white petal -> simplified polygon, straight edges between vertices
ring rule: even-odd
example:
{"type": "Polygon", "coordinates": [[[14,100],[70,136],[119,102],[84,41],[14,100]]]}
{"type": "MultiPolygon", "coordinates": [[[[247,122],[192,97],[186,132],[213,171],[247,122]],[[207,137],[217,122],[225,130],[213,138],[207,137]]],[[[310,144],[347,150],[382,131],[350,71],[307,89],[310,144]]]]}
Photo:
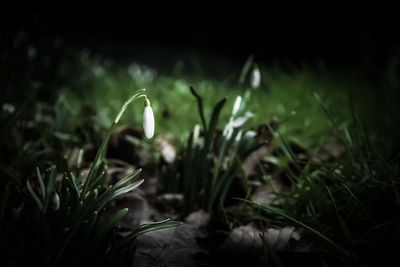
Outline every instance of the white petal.
{"type": "Polygon", "coordinates": [[[259,69],[258,68],[254,68],[251,74],[251,84],[252,88],[258,88],[260,86],[261,80],[261,74],[259,69]]]}
{"type": "Polygon", "coordinates": [[[202,140],[200,136],[200,125],[196,124],[194,127],[193,134],[193,146],[202,146],[202,140]]]}
{"type": "Polygon", "coordinates": [[[232,137],[233,131],[233,127],[229,126],[230,127],[226,128],[226,130],[224,134],[224,136],[227,138],[225,139],[230,139],[232,137]]]}
{"type": "Polygon", "coordinates": [[[258,134],[254,131],[250,130],[245,133],[245,137],[249,138],[253,138],[258,134]]]}
{"type": "Polygon", "coordinates": [[[234,104],[232,114],[235,115],[239,110],[240,109],[241,101],[242,100],[241,96],[237,96],[237,97],[234,104]]]}
{"type": "Polygon", "coordinates": [[[58,194],[57,193],[53,193],[55,194],[53,195],[51,205],[52,209],[56,211],[59,210],[60,206],[60,199],[58,194]]]}
{"type": "Polygon", "coordinates": [[[236,142],[239,142],[241,140],[243,132],[241,131],[239,131],[235,139],[236,142]]]}
{"type": "Polygon", "coordinates": [[[249,119],[254,115],[250,112],[246,112],[244,115],[237,118],[232,122],[232,127],[237,128],[242,126],[246,123],[248,119],[249,119]]]}
{"type": "Polygon", "coordinates": [[[161,154],[163,158],[166,162],[170,164],[174,162],[176,158],[176,151],[174,147],[166,141],[164,140],[162,140],[160,144],[161,148],[161,154]]]}
{"type": "Polygon", "coordinates": [[[12,104],[8,103],[4,103],[2,107],[3,111],[5,111],[11,114],[15,112],[15,106],[12,104]]]}
{"type": "Polygon", "coordinates": [[[154,133],[154,115],[151,106],[146,106],[144,110],[143,119],[143,127],[146,138],[148,138],[149,139],[153,137],[154,133]]]}

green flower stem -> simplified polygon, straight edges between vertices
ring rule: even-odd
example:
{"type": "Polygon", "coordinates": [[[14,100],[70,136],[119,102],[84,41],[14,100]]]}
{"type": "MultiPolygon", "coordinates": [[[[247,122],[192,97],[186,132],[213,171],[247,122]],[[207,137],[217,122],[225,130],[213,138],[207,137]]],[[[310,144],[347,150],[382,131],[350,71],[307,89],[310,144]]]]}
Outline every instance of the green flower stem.
{"type": "Polygon", "coordinates": [[[145,92],[145,89],[141,89],[137,91],[124,103],[124,104],[121,109],[107,133],[106,137],[104,138],[102,143],[96,155],[93,165],[90,170],[84,185],[81,196],[82,201],[88,191],[88,189],[89,185],[90,185],[95,173],[97,172],[100,166],[101,166],[105,156],[107,143],[111,136],[117,124],[129,105],[135,100],[136,100],[142,97],[148,97],[142,92],[145,92]]]}

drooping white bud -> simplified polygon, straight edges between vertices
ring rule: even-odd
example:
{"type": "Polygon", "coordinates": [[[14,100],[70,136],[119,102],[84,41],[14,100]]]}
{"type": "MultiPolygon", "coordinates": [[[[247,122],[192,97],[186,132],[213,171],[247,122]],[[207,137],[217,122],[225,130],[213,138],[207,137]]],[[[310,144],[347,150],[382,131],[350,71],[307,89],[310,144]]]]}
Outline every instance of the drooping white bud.
{"type": "Polygon", "coordinates": [[[58,194],[57,193],[53,193],[55,194],[52,197],[51,206],[53,210],[58,211],[60,207],[60,199],[58,194]]]}
{"type": "Polygon", "coordinates": [[[243,130],[239,131],[237,135],[236,134],[235,142],[239,142],[240,141],[242,137],[243,131],[241,131],[243,130]]]}
{"type": "Polygon", "coordinates": [[[255,131],[250,130],[246,132],[245,135],[246,138],[255,138],[257,134],[255,131]]]}
{"type": "Polygon", "coordinates": [[[251,82],[250,80],[252,88],[256,89],[257,88],[260,86],[261,82],[261,75],[260,71],[258,67],[255,67],[252,72],[251,75],[251,82]]]}
{"type": "Polygon", "coordinates": [[[241,104],[242,99],[241,96],[237,96],[234,104],[232,114],[234,115],[239,111],[241,104]]]}
{"type": "Polygon", "coordinates": [[[232,122],[232,127],[237,128],[243,126],[252,116],[253,118],[253,113],[249,112],[246,112],[244,115],[237,118],[232,122]]]}
{"type": "Polygon", "coordinates": [[[150,105],[150,101],[146,98],[145,103],[145,107],[143,115],[143,127],[146,138],[150,139],[151,138],[153,137],[154,133],[155,124],[154,121],[154,116],[153,111],[150,105]]]}
{"type": "Polygon", "coordinates": [[[230,139],[232,137],[233,131],[234,130],[232,126],[230,125],[226,128],[225,129],[225,130],[223,134],[226,138],[226,139],[230,139]]]}
{"type": "Polygon", "coordinates": [[[165,140],[163,140],[160,142],[161,154],[162,158],[168,163],[170,164],[174,162],[176,158],[176,150],[170,143],[165,140]]]}
{"type": "Polygon", "coordinates": [[[15,106],[12,104],[8,103],[4,103],[2,106],[2,110],[11,114],[15,112],[15,106]]]}
{"type": "Polygon", "coordinates": [[[202,141],[200,135],[200,125],[196,124],[194,127],[193,134],[193,146],[202,146],[202,141]]]}

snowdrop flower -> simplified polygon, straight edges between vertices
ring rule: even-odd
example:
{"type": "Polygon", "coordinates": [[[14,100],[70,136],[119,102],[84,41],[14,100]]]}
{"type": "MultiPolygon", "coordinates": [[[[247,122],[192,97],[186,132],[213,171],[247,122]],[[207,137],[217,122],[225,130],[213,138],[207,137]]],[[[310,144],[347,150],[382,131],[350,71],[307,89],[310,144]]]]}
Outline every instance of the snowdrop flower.
{"type": "Polygon", "coordinates": [[[232,126],[230,125],[229,124],[227,128],[225,128],[223,135],[227,138],[225,139],[230,139],[232,137],[233,131],[234,130],[232,126]]]}
{"type": "Polygon", "coordinates": [[[257,134],[255,131],[250,130],[246,132],[245,135],[246,138],[255,138],[257,134]]]}
{"type": "Polygon", "coordinates": [[[196,124],[194,127],[193,134],[193,146],[200,146],[200,148],[203,144],[202,145],[202,140],[200,136],[200,125],[196,124]]]}
{"type": "Polygon", "coordinates": [[[12,104],[8,103],[4,103],[2,106],[2,110],[11,114],[15,112],[15,106],[12,104]]]}
{"type": "Polygon", "coordinates": [[[244,115],[237,118],[232,122],[232,127],[237,128],[242,126],[246,123],[248,119],[249,119],[254,115],[250,112],[246,112],[244,115]]]}
{"type": "Polygon", "coordinates": [[[257,88],[260,86],[261,80],[261,75],[260,71],[258,67],[254,67],[254,68],[251,74],[251,84],[252,88],[256,89],[257,88]]]}
{"type": "Polygon", "coordinates": [[[60,207],[60,199],[58,194],[57,193],[54,193],[53,197],[52,195],[52,199],[51,206],[54,211],[58,211],[60,207]]]}
{"type": "Polygon", "coordinates": [[[239,131],[235,139],[235,142],[239,142],[241,140],[243,132],[241,131],[239,131]]]}
{"type": "Polygon", "coordinates": [[[36,57],[37,53],[37,49],[34,46],[30,45],[27,49],[27,55],[30,60],[32,60],[36,57]]]}
{"type": "Polygon", "coordinates": [[[160,143],[161,150],[161,154],[163,158],[166,162],[170,164],[174,162],[176,158],[176,151],[174,147],[171,144],[164,140],[163,139],[160,143]]]}
{"type": "Polygon", "coordinates": [[[232,114],[234,115],[239,111],[241,104],[242,99],[241,96],[237,96],[234,104],[232,114]]]}
{"type": "Polygon", "coordinates": [[[143,127],[146,138],[150,139],[151,138],[153,137],[154,133],[154,116],[153,111],[151,107],[150,102],[146,97],[145,103],[145,107],[143,117],[143,127]]]}

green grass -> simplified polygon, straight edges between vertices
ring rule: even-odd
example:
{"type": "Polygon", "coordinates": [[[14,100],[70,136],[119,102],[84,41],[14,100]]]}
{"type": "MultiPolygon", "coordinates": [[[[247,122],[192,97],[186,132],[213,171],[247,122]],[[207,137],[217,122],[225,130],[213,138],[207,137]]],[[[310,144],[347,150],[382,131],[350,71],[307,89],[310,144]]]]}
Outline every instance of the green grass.
{"type": "MultiPolygon", "coordinates": [[[[142,88],[148,89],[148,95],[153,99],[152,104],[156,118],[157,135],[172,134],[178,144],[183,144],[197,120],[197,115],[194,109],[196,102],[191,95],[188,87],[193,86],[204,98],[204,113],[208,118],[211,114],[212,105],[217,100],[227,96],[227,106],[232,106],[236,96],[242,94],[249,85],[247,80],[241,85],[238,81],[240,69],[237,74],[218,81],[199,75],[182,71],[171,74],[156,74],[156,71],[142,65],[122,66],[110,65],[105,61],[90,57],[84,53],[83,59],[81,81],[64,85],[60,93],[59,98],[65,99],[65,104],[70,113],[78,115],[83,105],[93,106],[97,110],[96,119],[97,123],[103,127],[111,125],[111,119],[118,109],[118,105],[134,90],[142,88]]],[[[348,93],[358,81],[363,86],[358,91],[370,91],[369,85],[363,84],[355,76],[348,77],[329,72],[322,67],[306,67],[298,68],[294,67],[287,72],[278,67],[262,67],[262,83],[261,88],[255,90],[249,108],[255,115],[250,124],[253,129],[261,123],[267,123],[274,115],[285,121],[280,128],[282,133],[305,146],[316,145],[323,135],[329,134],[329,125],[319,107],[318,103],[313,96],[314,92],[327,97],[327,104],[344,123],[348,123],[348,93]]],[[[124,122],[130,124],[139,126],[142,111],[139,106],[127,111],[124,122]]],[[[221,121],[228,120],[230,109],[223,109],[221,115],[221,121]]]]}
{"type": "Polygon", "coordinates": [[[346,262],[352,265],[360,265],[375,266],[396,264],[399,260],[396,254],[398,243],[399,198],[400,190],[398,179],[399,175],[399,152],[393,151],[387,154],[386,147],[381,146],[380,138],[384,139],[391,144],[393,137],[389,132],[379,138],[375,135],[371,134],[369,129],[356,112],[353,113],[351,124],[345,127],[339,125],[322,101],[322,109],[324,110],[338,141],[344,145],[346,150],[341,158],[329,163],[318,164],[310,160],[302,168],[297,165],[295,156],[282,139],[282,145],[289,160],[300,174],[289,173],[292,182],[290,190],[285,193],[280,192],[277,201],[274,205],[257,205],[248,201],[254,208],[262,210],[269,224],[276,225],[293,225],[311,234],[314,244],[313,249],[322,255],[321,262],[346,262]]]}
{"type": "MultiPolygon", "coordinates": [[[[139,90],[125,102],[114,120],[101,144],[86,176],[80,174],[79,166],[76,170],[67,170],[57,179],[57,169],[55,165],[51,166],[46,177],[36,167],[36,174],[40,190],[32,186],[32,181],[26,180],[26,189],[14,188],[6,188],[13,194],[17,194],[21,191],[29,193],[37,207],[32,206],[32,201],[21,199],[20,206],[2,206],[1,215],[13,211],[0,224],[0,247],[4,250],[7,246],[10,251],[2,260],[8,264],[14,261],[24,265],[28,262],[43,266],[61,266],[68,265],[74,262],[88,266],[103,266],[120,265],[128,260],[133,262],[136,237],[146,232],[178,226],[182,223],[167,219],[162,221],[144,224],[139,226],[124,237],[117,236],[119,232],[118,223],[128,212],[128,208],[124,208],[111,215],[107,215],[105,211],[114,199],[135,189],[142,184],[145,180],[132,181],[141,170],[135,171],[113,185],[105,184],[108,166],[106,158],[107,144],[121,117],[131,103],[136,100],[146,98],[145,90],[139,90]],[[23,225],[29,221],[29,226],[23,225]]],[[[8,202],[11,197],[6,195],[4,203],[8,202]]],[[[79,156],[77,166],[81,165],[79,156]]]]}

